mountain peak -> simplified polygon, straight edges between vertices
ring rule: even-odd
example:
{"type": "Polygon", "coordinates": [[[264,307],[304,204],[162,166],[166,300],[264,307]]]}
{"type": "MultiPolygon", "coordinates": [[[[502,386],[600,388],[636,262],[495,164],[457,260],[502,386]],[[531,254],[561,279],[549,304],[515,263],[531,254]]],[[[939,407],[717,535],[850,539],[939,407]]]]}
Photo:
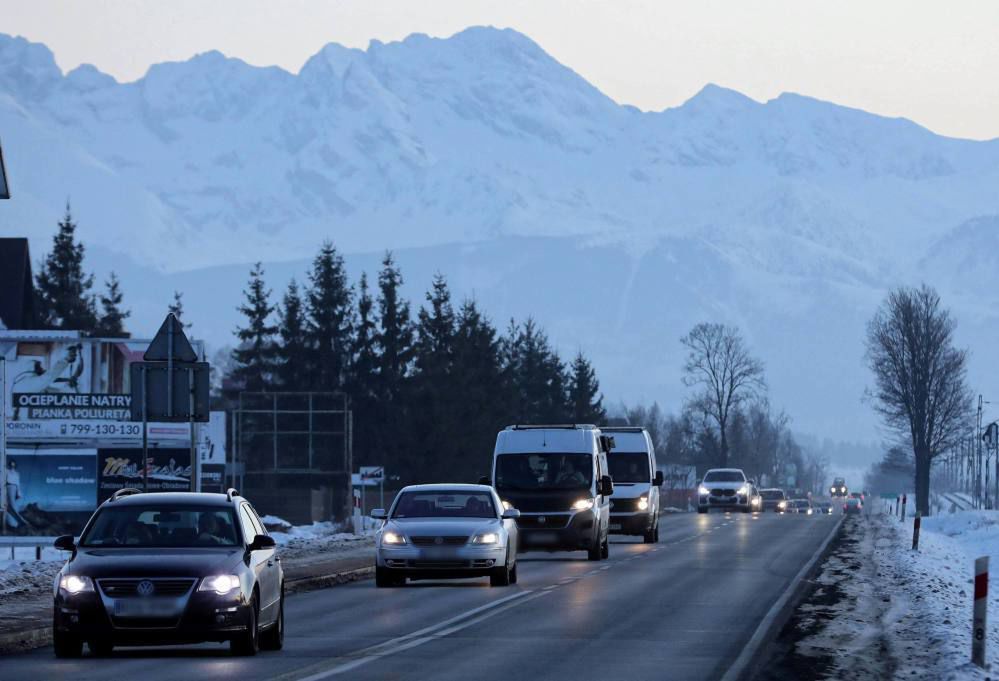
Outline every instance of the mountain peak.
{"type": "Polygon", "coordinates": [[[63,73],[56,63],[53,54],[49,48],[43,44],[30,41],[20,36],[12,36],[0,33],[0,91],[6,91],[30,97],[44,97],[58,82],[63,73]]]}
{"type": "Polygon", "coordinates": [[[682,104],[681,108],[697,112],[725,110],[739,110],[759,106],[759,102],[733,89],[723,87],[713,83],[708,83],[697,93],[682,104]]]}

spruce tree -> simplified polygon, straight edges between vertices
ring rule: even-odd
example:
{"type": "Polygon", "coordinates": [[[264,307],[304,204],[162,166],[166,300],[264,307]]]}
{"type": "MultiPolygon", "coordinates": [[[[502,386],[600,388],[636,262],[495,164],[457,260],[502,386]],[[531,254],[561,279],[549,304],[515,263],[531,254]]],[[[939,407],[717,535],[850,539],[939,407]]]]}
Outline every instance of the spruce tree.
{"type": "Polygon", "coordinates": [[[93,285],[93,276],[84,274],[83,263],[85,249],[82,243],[77,243],[75,238],[76,224],[73,220],[70,207],[67,202],[65,217],[58,224],[58,230],[53,239],[53,249],[40,266],[36,279],[38,316],[42,326],[46,328],[76,330],[89,334],[93,332],[97,324],[97,316],[95,298],[90,292],[93,285]]]}
{"type": "Polygon", "coordinates": [[[381,396],[388,400],[393,400],[399,396],[413,360],[414,326],[411,318],[409,301],[401,298],[402,275],[395,263],[391,252],[386,252],[378,278],[379,292],[378,302],[379,314],[379,327],[375,337],[378,351],[378,370],[381,396]]]}
{"type": "Polygon", "coordinates": [[[570,418],[566,389],[567,379],[564,363],[550,345],[546,334],[537,325],[531,317],[522,326],[512,325],[504,342],[505,348],[506,373],[514,401],[517,421],[528,423],[565,421],[570,418]]]}
{"type": "Polygon", "coordinates": [[[315,389],[326,391],[343,391],[352,348],[352,289],[349,287],[343,259],[331,242],[325,242],[314,260],[312,269],[309,275],[310,285],[307,294],[307,338],[310,358],[309,375],[315,389]]]}
{"type": "Polygon", "coordinates": [[[603,422],[606,417],[606,412],[602,404],[603,397],[599,392],[599,383],[592,365],[584,356],[582,352],[578,352],[572,363],[568,389],[568,400],[573,423],[589,423],[598,424],[603,422]]]}
{"type": "Polygon", "coordinates": [[[306,334],[306,320],[297,282],[293,278],[284,296],[279,314],[280,318],[279,331],[281,341],[277,353],[277,377],[282,388],[291,391],[303,391],[308,389],[309,383],[307,373],[308,357],[306,334]]]}
{"type": "Polygon", "coordinates": [[[127,338],[131,335],[124,329],[124,320],[130,316],[130,311],[122,309],[123,295],[120,289],[120,281],[112,270],[109,279],[105,282],[106,290],[99,298],[102,310],[95,329],[95,335],[99,337],[112,338],[127,338]]]}
{"type": "Polygon", "coordinates": [[[351,375],[351,392],[354,399],[365,397],[374,397],[376,390],[375,386],[378,358],[375,344],[376,326],[373,317],[373,301],[370,295],[366,273],[362,273],[359,283],[359,293],[357,303],[356,325],[353,345],[351,375]]]}
{"type": "Polygon", "coordinates": [[[278,328],[270,320],[275,307],[269,301],[271,291],[266,288],[264,280],[264,270],[258,261],[251,271],[247,289],[244,290],[245,302],[237,309],[246,319],[245,326],[238,328],[235,333],[239,340],[239,346],[232,352],[235,365],[232,376],[240,383],[245,391],[265,391],[271,386],[274,372],[275,349],[274,338],[278,328]]]}
{"type": "Polygon", "coordinates": [[[168,305],[168,313],[173,314],[181,324],[184,329],[188,329],[193,325],[190,323],[184,323],[183,319],[184,315],[183,294],[175,289],[172,303],[168,305]]]}

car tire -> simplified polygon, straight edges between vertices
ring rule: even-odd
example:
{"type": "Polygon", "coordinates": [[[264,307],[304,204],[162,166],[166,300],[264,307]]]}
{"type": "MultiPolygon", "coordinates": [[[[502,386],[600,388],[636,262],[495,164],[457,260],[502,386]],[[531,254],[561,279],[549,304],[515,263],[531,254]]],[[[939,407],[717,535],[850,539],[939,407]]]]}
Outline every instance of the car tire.
{"type": "Polygon", "coordinates": [[[516,584],[518,580],[517,567],[516,561],[512,568],[510,575],[511,580],[511,584],[516,584]]]}
{"type": "Polygon", "coordinates": [[[272,627],[260,634],[259,643],[260,649],[274,651],[283,649],[284,629],[284,592],[282,588],[279,604],[279,609],[277,619],[272,627]]]}
{"type": "Polygon", "coordinates": [[[706,514],[709,510],[705,507],[700,507],[700,505],[696,511],[700,514],[706,514]]]}
{"type": "Polygon", "coordinates": [[[82,654],[83,641],[78,637],[58,629],[55,625],[53,628],[53,645],[55,657],[62,659],[67,658],[79,658],[82,654]]]}
{"type": "Polygon", "coordinates": [[[246,631],[239,634],[230,641],[230,649],[233,655],[246,657],[256,655],[259,650],[258,604],[258,599],[255,593],[249,605],[248,612],[248,623],[246,631]]]}
{"type": "Polygon", "coordinates": [[[658,524],[656,524],[651,528],[643,533],[643,543],[649,544],[658,542],[658,524]]]}
{"type": "Polygon", "coordinates": [[[490,576],[490,586],[497,587],[503,587],[511,585],[513,582],[511,575],[512,570],[509,561],[509,557],[508,555],[503,565],[492,569],[490,576]]]}
{"type": "Polygon", "coordinates": [[[111,640],[106,638],[97,639],[88,641],[88,647],[92,655],[96,657],[107,657],[112,653],[114,646],[111,640]]]}
{"type": "Polygon", "coordinates": [[[601,560],[609,559],[609,535],[606,535],[601,546],[601,560]]]}
{"type": "Polygon", "coordinates": [[[375,571],[375,583],[377,588],[389,588],[401,586],[405,585],[405,578],[398,577],[388,572],[387,568],[380,567],[376,566],[375,571]]]}

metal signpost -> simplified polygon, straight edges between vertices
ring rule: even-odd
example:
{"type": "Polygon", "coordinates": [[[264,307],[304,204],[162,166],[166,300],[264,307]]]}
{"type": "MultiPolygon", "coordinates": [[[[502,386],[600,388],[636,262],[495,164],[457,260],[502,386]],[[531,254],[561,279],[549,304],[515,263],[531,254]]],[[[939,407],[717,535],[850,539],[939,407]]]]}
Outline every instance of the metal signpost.
{"type": "Polygon", "coordinates": [[[7,513],[7,448],[6,444],[7,420],[6,394],[7,396],[6,358],[0,355],[0,425],[2,429],[0,433],[0,518],[0,533],[6,535],[7,513]]]}
{"type": "Polygon", "coordinates": [[[359,469],[361,482],[362,498],[362,510],[363,508],[363,501],[364,489],[369,482],[378,482],[380,490],[380,508],[384,508],[384,489],[385,469],[381,466],[361,466],[359,469]]]}
{"type": "Polygon", "coordinates": [[[144,491],[148,491],[148,421],[190,424],[191,474],[191,490],[198,491],[195,422],[209,422],[209,363],[200,362],[178,319],[171,312],[166,318],[144,354],[142,361],[130,364],[131,406],[132,421],[142,421],[142,451],[144,491]]]}

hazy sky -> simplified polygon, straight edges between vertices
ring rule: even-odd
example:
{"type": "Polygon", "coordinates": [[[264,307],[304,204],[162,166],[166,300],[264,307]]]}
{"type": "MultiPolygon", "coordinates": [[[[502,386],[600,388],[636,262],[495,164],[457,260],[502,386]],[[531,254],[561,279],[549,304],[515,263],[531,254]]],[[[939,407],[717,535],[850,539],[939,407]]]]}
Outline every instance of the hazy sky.
{"type": "Polygon", "coordinates": [[[736,89],[762,101],[788,90],[891,116],[906,116],[942,134],[981,139],[999,137],[999,0],[748,0],[675,2],[663,0],[210,0],[0,0],[0,31],[47,43],[64,71],[86,61],[122,80],[136,80],[154,62],[183,59],[213,48],[256,65],[276,64],[294,72],[327,41],[364,48],[370,39],[398,40],[415,31],[445,37],[472,24],[517,28],[619,102],[656,110],[680,104],[709,81],[736,89]]]}

